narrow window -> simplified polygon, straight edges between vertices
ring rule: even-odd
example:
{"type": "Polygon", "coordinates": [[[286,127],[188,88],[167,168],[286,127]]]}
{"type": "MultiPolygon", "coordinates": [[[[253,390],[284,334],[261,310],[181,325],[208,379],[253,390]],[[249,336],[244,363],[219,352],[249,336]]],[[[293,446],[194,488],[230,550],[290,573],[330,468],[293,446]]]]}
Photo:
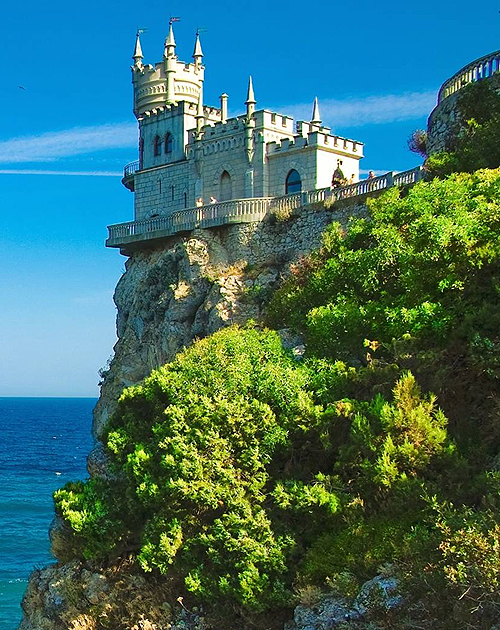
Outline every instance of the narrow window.
{"type": "Polygon", "coordinates": [[[171,200],[173,203],[174,199],[174,185],[171,185],[171,200]]]}
{"type": "Polygon", "coordinates": [[[172,151],[173,139],[171,134],[167,132],[164,138],[164,149],[165,155],[169,155],[172,151]]]}
{"type": "Polygon", "coordinates": [[[155,136],[154,141],[154,156],[159,156],[161,153],[161,140],[159,136],[155,136]]]}
{"type": "Polygon", "coordinates": [[[158,180],[159,188],[159,193],[161,196],[162,188],[162,184],[161,180],[158,180]]]}
{"type": "Polygon", "coordinates": [[[184,192],[184,208],[187,208],[187,194],[188,193],[184,192]]]}
{"type": "Polygon", "coordinates": [[[144,139],[141,137],[139,141],[139,170],[142,170],[143,166],[144,143],[144,139]]]}
{"type": "Polygon", "coordinates": [[[291,169],[286,178],[285,187],[285,194],[289,194],[296,193],[301,191],[301,181],[299,173],[295,169],[291,169]]]}
{"type": "Polygon", "coordinates": [[[220,180],[220,201],[226,201],[232,199],[232,182],[230,174],[226,171],[223,171],[220,180]]]}

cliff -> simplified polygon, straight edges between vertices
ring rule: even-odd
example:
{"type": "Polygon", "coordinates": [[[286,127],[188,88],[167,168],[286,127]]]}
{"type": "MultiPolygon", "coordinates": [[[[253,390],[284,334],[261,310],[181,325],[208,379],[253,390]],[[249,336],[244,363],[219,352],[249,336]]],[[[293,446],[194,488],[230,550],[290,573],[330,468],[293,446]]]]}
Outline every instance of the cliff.
{"type": "MultiPolygon", "coordinates": [[[[88,471],[91,476],[109,476],[105,456],[99,438],[123,388],[140,381],[155,368],[172,359],[181,349],[227,325],[261,319],[263,306],[294,264],[303,256],[319,246],[324,228],[335,219],[345,226],[352,215],[366,215],[366,206],[343,203],[330,210],[321,205],[300,209],[284,222],[272,217],[263,222],[195,231],[169,239],[162,247],[134,252],[126,262],[126,271],[117,285],[114,298],[117,308],[117,342],[111,362],[102,375],[101,394],[94,413],[93,432],[98,444],[88,458],[88,471]]],[[[52,549],[58,563],[32,573],[23,604],[24,618],[19,630],[43,630],[122,628],[153,630],[207,627],[208,622],[196,614],[186,619],[186,612],[165,589],[140,572],[129,558],[116,565],[104,567],[70,560],[66,554],[71,534],[57,518],[50,529],[52,549]],[[177,608],[177,617],[171,612],[177,608]]]]}
{"type": "Polygon", "coordinates": [[[196,230],[184,236],[172,238],[160,248],[135,252],[127,261],[125,273],[117,285],[114,298],[117,308],[117,341],[109,368],[104,375],[100,397],[94,413],[94,436],[98,438],[124,387],[140,381],[153,369],[172,359],[178,351],[187,346],[196,338],[204,337],[227,325],[260,319],[263,305],[295,262],[320,245],[322,232],[328,224],[335,220],[346,226],[349,218],[366,212],[366,207],[362,205],[337,204],[334,213],[320,205],[300,209],[288,220],[279,222],[270,217],[268,221],[212,229],[196,230]]]}

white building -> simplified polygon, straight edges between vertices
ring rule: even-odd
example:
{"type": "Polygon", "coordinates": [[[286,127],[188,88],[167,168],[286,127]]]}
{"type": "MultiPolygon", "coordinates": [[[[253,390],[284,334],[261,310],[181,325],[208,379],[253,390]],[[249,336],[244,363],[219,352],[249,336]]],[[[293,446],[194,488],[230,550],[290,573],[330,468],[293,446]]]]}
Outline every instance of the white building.
{"type": "Polygon", "coordinates": [[[178,60],[173,30],[171,23],[162,61],[154,66],[144,65],[139,35],[136,41],[132,71],[134,94],[134,112],[139,123],[139,161],[126,167],[123,183],[135,193],[135,221],[158,216],[166,216],[183,209],[209,203],[211,198],[223,201],[234,199],[273,197],[330,186],[333,172],[339,160],[345,177],[358,179],[360,159],[363,155],[363,143],[330,134],[330,129],[321,125],[317,99],[314,103],[312,120],[294,122],[292,118],[266,110],[257,110],[251,77],[249,81],[245,114],[234,118],[227,118],[227,93],[220,96],[220,108],[203,105],[204,64],[200,40],[197,34],[192,63],[187,64],[178,60]]]}

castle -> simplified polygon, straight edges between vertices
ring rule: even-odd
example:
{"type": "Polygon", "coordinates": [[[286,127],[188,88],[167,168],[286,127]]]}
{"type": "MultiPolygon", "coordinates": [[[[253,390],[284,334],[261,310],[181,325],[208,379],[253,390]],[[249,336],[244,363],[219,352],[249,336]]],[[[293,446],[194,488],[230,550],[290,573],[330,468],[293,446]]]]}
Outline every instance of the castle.
{"type": "Polygon", "coordinates": [[[359,179],[359,161],[363,155],[363,143],[334,135],[330,129],[322,125],[317,98],[314,102],[312,120],[295,122],[291,117],[263,109],[257,110],[251,77],[249,81],[245,114],[228,119],[228,94],[220,95],[220,108],[203,105],[203,90],[205,69],[200,39],[197,32],[192,63],[188,64],[178,60],[173,29],[171,20],[162,61],[153,66],[144,64],[139,32],[133,57],[132,76],[134,96],[134,112],[139,124],[139,160],[125,167],[124,185],[135,193],[135,222],[155,217],[167,217],[181,210],[211,203],[233,200],[278,197],[302,191],[311,191],[330,186],[333,173],[339,161],[346,178],[359,179]]]}

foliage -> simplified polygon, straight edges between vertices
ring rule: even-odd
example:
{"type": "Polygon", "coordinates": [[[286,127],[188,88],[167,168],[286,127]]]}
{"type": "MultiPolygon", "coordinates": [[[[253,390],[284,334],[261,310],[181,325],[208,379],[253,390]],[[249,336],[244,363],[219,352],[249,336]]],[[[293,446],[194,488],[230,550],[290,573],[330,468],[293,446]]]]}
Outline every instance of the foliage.
{"type": "Polygon", "coordinates": [[[427,157],[427,146],[428,138],[427,131],[420,129],[416,129],[418,130],[414,130],[408,139],[408,148],[413,152],[424,157],[427,157]]]}
{"type": "Polygon", "coordinates": [[[311,263],[302,265],[303,274],[294,273],[273,298],[268,309],[268,322],[275,327],[291,326],[306,335],[307,346],[312,354],[358,367],[356,379],[378,380],[383,388],[389,372],[410,369],[426,388],[436,392],[454,423],[459,419],[485,426],[484,407],[491,408],[491,397],[498,385],[500,315],[498,309],[500,278],[500,172],[480,171],[416,185],[404,197],[396,188],[370,203],[372,220],[352,220],[346,234],[337,223],[327,229],[320,254],[313,257],[311,263]]]}
{"type": "MultiPolygon", "coordinates": [[[[311,402],[303,388],[306,373],[283,353],[279,339],[275,334],[230,330],[199,342],[138,385],[123,391],[117,413],[111,421],[106,438],[111,457],[124,479],[121,514],[115,522],[95,513],[86,497],[92,494],[94,481],[60,490],[55,497],[57,508],[82,542],[87,558],[116,553],[113,537],[120,518],[130,520],[128,514],[137,517],[129,537],[130,544],[138,543],[138,559],[145,571],[172,572],[184,580],[187,590],[205,599],[219,596],[255,609],[283,603],[287,599],[283,581],[287,573],[286,558],[294,544],[287,532],[274,532],[269,516],[263,506],[269,475],[267,468],[275,453],[286,443],[290,422],[303,422],[310,412],[311,402]]],[[[99,500],[105,503],[109,497],[103,493],[99,500]]]]}
{"type": "Polygon", "coordinates": [[[361,488],[339,512],[343,518],[314,540],[303,558],[301,571],[315,581],[348,570],[359,576],[373,574],[380,562],[395,561],[403,570],[408,588],[418,600],[424,627],[449,628],[473,619],[467,627],[483,628],[500,603],[498,581],[498,506],[497,473],[488,473],[489,461],[497,461],[500,450],[498,388],[500,357],[500,318],[498,308],[500,285],[500,172],[484,170],[417,184],[406,195],[394,190],[371,202],[371,221],[353,220],[346,232],[334,223],[325,234],[322,249],[302,263],[273,298],[268,309],[268,322],[276,327],[291,326],[306,337],[311,384],[317,400],[326,405],[331,398],[351,397],[341,408],[351,421],[336,422],[338,436],[350,431],[352,446],[338,448],[333,471],[352,489],[354,478],[361,488]],[[414,401],[411,413],[381,411],[387,403],[378,403],[377,391],[387,399],[390,385],[399,378],[394,394],[396,410],[403,400],[414,401]],[[436,391],[449,421],[449,437],[445,438],[445,421],[432,396],[418,398],[415,379],[404,375],[409,368],[426,391],[436,391]],[[374,427],[390,431],[374,438],[374,427]],[[396,426],[404,433],[394,436],[396,426]],[[398,393],[405,384],[407,394],[398,393]]]}
{"type": "MultiPolygon", "coordinates": [[[[344,569],[337,556],[326,575],[315,567],[315,548],[334,531],[345,548],[353,545],[359,528],[352,529],[353,518],[385,520],[390,512],[401,518],[408,510],[401,496],[416,493],[433,464],[447,454],[445,420],[432,397],[422,397],[411,373],[403,376],[394,387],[394,402],[386,402],[380,395],[368,402],[345,399],[336,401],[314,391],[320,382],[308,367],[294,362],[282,349],[278,336],[268,331],[229,329],[201,341],[146,379],[142,384],[125,390],[107,432],[107,445],[116,468],[123,478],[119,495],[113,485],[95,480],[67,486],[55,494],[57,510],[71,527],[85,558],[112,557],[136,547],[138,560],[145,571],[153,571],[183,581],[185,590],[202,600],[225,601],[256,611],[292,602],[295,564],[305,558],[301,579],[312,580],[333,576],[332,568],[344,569]],[[389,491],[399,498],[388,500],[389,491]],[[317,404],[322,395],[326,404],[317,404]]],[[[366,575],[374,568],[371,556],[350,562],[359,574],[366,575]]],[[[397,550],[386,542],[381,544],[391,557],[397,556],[397,550]]]]}
{"type": "Polygon", "coordinates": [[[117,481],[92,480],[67,486],[55,494],[56,508],[74,533],[74,555],[97,560],[132,553],[146,573],[175,585],[187,603],[210,602],[232,614],[256,615],[301,601],[314,603],[326,586],[352,597],[360,583],[374,576],[381,564],[393,563],[406,589],[408,603],[400,618],[377,619],[378,627],[489,628],[499,614],[500,474],[496,470],[500,456],[500,405],[497,397],[500,374],[500,171],[480,171],[417,184],[403,195],[395,188],[371,202],[371,219],[352,220],[347,231],[334,223],[325,233],[321,250],[296,262],[287,281],[273,297],[267,311],[270,325],[293,328],[306,336],[307,356],[298,363],[283,348],[276,332],[230,328],[198,342],[134,387],[124,390],[104,437],[117,481]]]}
{"type": "Polygon", "coordinates": [[[494,88],[488,80],[470,84],[461,90],[457,100],[456,108],[457,114],[455,122],[449,129],[445,144],[445,150],[429,157],[425,164],[429,179],[435,176],[443,177],[454,172],[471,172],[483,168],[496,168],[500,166],[500,146],[498,139],[500,132],[500,95],[494,88]]]}

